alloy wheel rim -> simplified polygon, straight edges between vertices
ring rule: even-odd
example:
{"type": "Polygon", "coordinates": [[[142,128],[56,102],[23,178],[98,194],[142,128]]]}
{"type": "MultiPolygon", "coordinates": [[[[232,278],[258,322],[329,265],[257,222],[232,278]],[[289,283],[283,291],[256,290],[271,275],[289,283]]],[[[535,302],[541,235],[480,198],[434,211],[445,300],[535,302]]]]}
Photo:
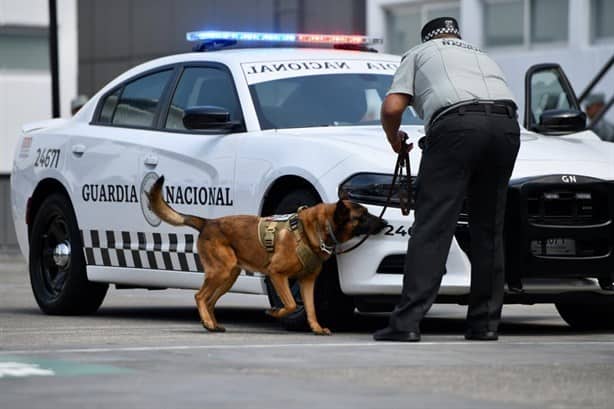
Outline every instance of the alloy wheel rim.
{"type": "Polygon", "coordinates": [[[70,235],[67,223],[63,216],[55,213],[50,219],[44,234],[42,235],[41,258],[40,271],[44,289],[48,296],[54,299],[60,296],[68,278],[71,261],[71,256],[70,235]]]}

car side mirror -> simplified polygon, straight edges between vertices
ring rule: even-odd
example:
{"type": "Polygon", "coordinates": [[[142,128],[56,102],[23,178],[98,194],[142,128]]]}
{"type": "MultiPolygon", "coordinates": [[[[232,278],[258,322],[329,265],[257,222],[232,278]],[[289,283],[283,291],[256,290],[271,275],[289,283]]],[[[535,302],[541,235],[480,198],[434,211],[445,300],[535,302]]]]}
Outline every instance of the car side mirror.
{"type": "Polygon", "coordinates": [[[536,130],[541,133],[555,135],[576,132],[586,129],[586,114],[583,112],[578,110],[560,109],[554,109],[552,110],[546,110],[541,114],[539,123],[536,130]]]}
{"type": "Polygon", "coordinates": [[[222,130],[231,131],[236,129],[242,125],[239,121],[230,121],[230,113],[224,108],[216,106],[197,106],[188,108],[184,111],[184,115],[182,120],[185,127],[191,130],[222,130]]]}

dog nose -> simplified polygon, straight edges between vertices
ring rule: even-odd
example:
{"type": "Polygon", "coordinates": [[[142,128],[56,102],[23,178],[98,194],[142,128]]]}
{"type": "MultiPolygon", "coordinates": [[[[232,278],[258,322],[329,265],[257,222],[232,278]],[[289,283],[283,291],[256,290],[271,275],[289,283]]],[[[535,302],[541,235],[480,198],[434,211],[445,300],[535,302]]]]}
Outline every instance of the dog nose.
{"type": "Polygon", "coordinates": [[[377,219],[377,223],[376,223],[373,225],[374,229],[373,228],[373,233],[378,233],[382,231],[387,225],[387,221],[383,219],[377,219]]]}

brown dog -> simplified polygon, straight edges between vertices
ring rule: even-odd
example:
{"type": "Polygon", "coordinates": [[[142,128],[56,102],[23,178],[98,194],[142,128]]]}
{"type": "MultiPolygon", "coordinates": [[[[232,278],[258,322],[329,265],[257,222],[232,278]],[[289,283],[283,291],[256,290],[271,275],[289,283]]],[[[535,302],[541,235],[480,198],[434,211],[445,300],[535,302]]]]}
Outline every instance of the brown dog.
{"type": "Polygon", "coordinates": [[[315,334],[330,335],[330,330],[319,325],[316,316],[314,304],[314,284],[324,261],[328,259],[335,244],[344,242],[358,235],[379,233],[387,223],[369,213],[364,207],[346,200],[331,204],[319,204],[298,212],[298,228],[293,231],[286,229],[279,230],[268,252],[259,235],[259,225],[263,219],[257,216],[241,215],[207,219],[178,213],[165,202],[162,195],[164,177],[160,176],[149,192],[151,210],[167,223],[177,226],[186,225],[194,228],[200,232],[197,244],[198,253],[205,272],[203,287],[194,295],[203,326],[210,331],[225,331],[215,320],[214,307],[219,298],[229,290],[236,280],[241,270],[258,271],[268,275],[283,304],[283,308],[267,310],[268,315],[279,318],[295,311],[297,306],[289,287],[288,279],[293,277],[298,280],[310,328],[315,334]],[[312,263],[305,263],[304,253],[311,254],[312,263]]]}

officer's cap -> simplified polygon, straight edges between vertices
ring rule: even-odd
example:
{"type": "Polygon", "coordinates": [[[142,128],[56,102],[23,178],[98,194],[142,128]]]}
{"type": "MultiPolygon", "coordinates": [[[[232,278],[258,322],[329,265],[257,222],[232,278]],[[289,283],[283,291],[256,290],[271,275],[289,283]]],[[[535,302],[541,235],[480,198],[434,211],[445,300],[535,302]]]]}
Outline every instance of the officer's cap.
{"type": "Polygon", "coordinates": [[[441,17],[432,20],[426,23],[422,29],[421,34],[422,42],[425,42],[441,34],[452,34],[458,36],[460,39],[460,31],[457,20],[451,17],[441,17]]]}

